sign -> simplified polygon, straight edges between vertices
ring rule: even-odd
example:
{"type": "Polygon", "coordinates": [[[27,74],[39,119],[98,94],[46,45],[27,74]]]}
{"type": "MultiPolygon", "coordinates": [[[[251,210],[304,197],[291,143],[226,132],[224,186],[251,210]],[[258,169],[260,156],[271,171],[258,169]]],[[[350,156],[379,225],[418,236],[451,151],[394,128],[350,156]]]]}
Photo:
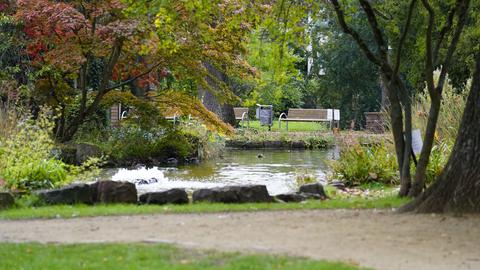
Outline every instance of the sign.
{"type": "Polygon", "coordinates": [[[423,143],[420,129],[414,129],[416,130],[412,130],[412,150],[415,155],[419,155],[420,154],[423,147],[423,143]]]}

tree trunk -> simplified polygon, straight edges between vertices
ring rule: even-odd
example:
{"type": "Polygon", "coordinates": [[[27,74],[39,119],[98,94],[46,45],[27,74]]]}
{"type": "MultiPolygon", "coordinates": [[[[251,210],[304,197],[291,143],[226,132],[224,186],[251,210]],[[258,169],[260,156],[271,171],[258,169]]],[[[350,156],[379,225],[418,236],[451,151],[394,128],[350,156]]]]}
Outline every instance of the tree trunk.
{"type": "Polygon", "coordinates": [[[386,83],[380,74],[379,83],[381,94],[381,109],[386,109],[388,108],[390,104],[388,98],[388,90],[386,86],[386,83]]]}
{"type": "Polygon", "coordinates": [[[425,133],[423,145],[419,160],[417,164],[414,181],[409,193],[409,197],[415,197],[420,195],[425,185],[426,172],[434,142],[434,137],[438,119],[440,111],[441,102],[439,96],[433,96],[432,101],[431,108],[430,106],[429,116],[425,133]]]}
{"type": "Polygon", "coordinates": [[[121,54],[124,42],[123,38],[118,38],[114,41],[107,64],[104,69],[101,81],[98,92],[93,101],[87,108],[83,103],[87,101],[83,95],[86,95],[86,89],[82,90],[82,100],[81,109],[71,122],[65,129],[65,131],[60,141],[63,142],[70,141],[87,118],[91,115],[98,109],[103,97],[110,91],[108,88],[113,72],[113,70],[118,61],[121,54]]]}
{"type": "Polygon", "coordinates": [[[219,116],[223,121],[233,126],[235,125],[235,117],[233,107],[228,101],[223,101],[217,97],[214,91],[222,91],[220,83],[224,83],[227,85],[229,85],[227,76],[210,63],[204,62],[204,65],[212,77],[207,77],[206,80],[208,84],[213,90],[205,89],[199,86],[198,93],[199,98],[207,109],[213,112],[219,116]]]}
{"type": "Polygon", "coordinates": [[[431,186],[422,194],[413,201],[400,209],[401,212],[411,211],[424,213],[427,212],[480,212],[480,54],[478,54],[476,61],[476,69],[473,78],[471,89],[463,116],[456,142],[448,162],[443,172],[431,186]]]}
{"type": "MultiPolygon", "coordinates": [[[[390,72],[385,70],[381,70],[382,77],[387,87],[387,91],[389,100],[390,101],[389,112],[391,120],[391,129],[393,136],[396,154],[397,162],[400,174],[400,187],[399,196],[402,197],[407,196],[411,185],[411,178],[409,168],[409,160],[410,155],[405,156],[406,148],[406,144],[403,131],[404,126],[403,113],[398,93],[400,92],[398,84],[390,81],[392,80],[390,72]],[[406,160],[408,164],[403,164],[406,160]]],[[[405,120],[411,120],[410,118],[405,120]]]]}

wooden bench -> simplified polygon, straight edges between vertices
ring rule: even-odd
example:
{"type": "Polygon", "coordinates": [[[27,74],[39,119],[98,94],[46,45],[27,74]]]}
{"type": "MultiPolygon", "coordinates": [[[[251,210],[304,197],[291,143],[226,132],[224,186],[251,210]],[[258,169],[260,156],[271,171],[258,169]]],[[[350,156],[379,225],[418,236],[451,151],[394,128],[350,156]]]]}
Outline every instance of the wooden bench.
{"type": "Polygon", "coordinates": [[[340,120],[340,111],[336,109],[289,109],[288,114],[282,113],[279,118],[279,129],[281,129],[281,122],[284,121],[286,122],[286,130],[288,130],[288,122],[292,121],[299,122],[330,122],[330,130],[333,126],[332,125],[340,120]]]}
{"type": "Polygon", "coordinates": [[[245,120],[247,121],[247,125],[249,128],[249,119],[248,115],[249,111],[249,108],[241,107],[238,107],[234,108],[235,119],[240,121],[243,128],[245,120]]]}

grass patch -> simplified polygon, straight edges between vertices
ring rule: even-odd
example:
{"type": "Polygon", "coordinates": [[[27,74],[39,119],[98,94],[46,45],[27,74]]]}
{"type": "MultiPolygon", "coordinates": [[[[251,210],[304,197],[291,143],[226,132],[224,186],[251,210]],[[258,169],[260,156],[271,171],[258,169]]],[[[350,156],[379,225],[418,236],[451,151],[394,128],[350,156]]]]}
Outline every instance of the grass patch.
{"type": "MultiPolygon", "coordinates": [[[[325,122],[288,122],[288,131],[307,132],[316,132],[320,131],[324,132],[330,130],[329,123],[325,122]]],[[[250,127],[258,130],[267,131],[269,126],[261,126],[259,120],[250,120],[250,127]]],[[[279,128],[278,119],[273,121],[273,125],[272,126],[271,131],[286,131],[286,122],[282,120],[282,126],[280,130],[279,128]]]]}
{"type": "Polygon", "coordinates": [[[199,203],[184,205],[126,205],[122,204],[112,205],[97,205],[93,206],[81,205],[66,205],[20,208],[16,208],[0,211],[0,219],[22,219],[45,218],[67,218],[116,215],[131,215],[152,214],[175,213],[199,213],[222,212],[254,211],[271,210],[300,210],[323,209],[376,209],[396,208],[407,202],[407,199],[399,198],[395,196],[367,199],[358,197],[346,198],[339,198],[323,201],[314,200],[301,203],[260,203],[238,204],[204,203],[199,203]]]}
{"type": "Polygon", "coordinates": [[[51,270],[62,269],[138,269],[201,270],[220,269],[224,270],[257,269],[281,269],[298,270],[302,269],[345,270],[361,269],[347,264],[277,256],[255,255],[243,255],[236,253],[222,253],[210,251],[196,251],[177,248],[169,245],[157,244],[83,244],[65,245],[49,244],[45,245],[39,244],[5,244],[0,244],[0,269],[47,269],[51,270]]]}

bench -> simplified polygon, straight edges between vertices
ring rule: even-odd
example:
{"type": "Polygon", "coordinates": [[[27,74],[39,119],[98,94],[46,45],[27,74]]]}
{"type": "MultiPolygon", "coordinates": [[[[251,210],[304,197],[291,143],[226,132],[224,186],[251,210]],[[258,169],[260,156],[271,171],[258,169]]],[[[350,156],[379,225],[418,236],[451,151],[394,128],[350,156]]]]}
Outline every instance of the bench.
{"type": "Polygon", "coordinates": [[[330,122],[330,129],[333,127],[332,124],[337,123],[340,119],[340,111],[336,109],[289,109],[288,114],[282,113],[279,118],[279,129],[281,129],[281,122],[284,121],[286,122],[286,129],[288,132],[288,122],[292,121],[301,122],[330,122]]]}
{"type": "Polygon", "coordinates": [[[247,121],[247,125],[249,128],[249,118],[248,116],[249,108],[241,107],[238,107],[234,108],[235,119],[240,121],[243,128],[245,120],[247,121]]]}

